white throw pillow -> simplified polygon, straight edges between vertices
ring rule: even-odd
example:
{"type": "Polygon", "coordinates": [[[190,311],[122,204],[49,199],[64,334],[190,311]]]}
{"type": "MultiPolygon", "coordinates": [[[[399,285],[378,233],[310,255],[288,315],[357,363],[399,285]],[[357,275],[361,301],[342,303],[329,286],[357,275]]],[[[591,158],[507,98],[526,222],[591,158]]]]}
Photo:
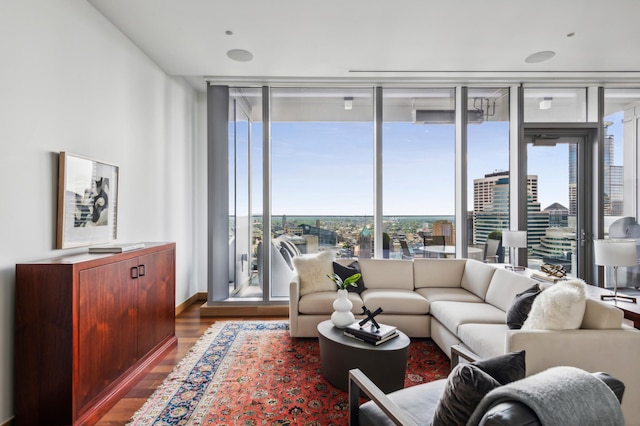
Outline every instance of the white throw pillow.
{"type": "Polygon", "coordinates": [[[321,291],[337,291],[337,286],[327,275],[333,274],[333,261],[335,254],[331,251],[324,251],[316,253],[297,256],[292,259],[294,267],[300,279],[300,296],[321,291]]]}
{"type": "Polygon", "coordinates": [[[579,329],[582,323],[586,305],[586,298],[585,285],[584,281],[577,279],[565,281],[560,281],[541,292],[533,302],[529,315],[522,327],[523,330],[528,329],[562,330],[565,329],[579,329]]]}

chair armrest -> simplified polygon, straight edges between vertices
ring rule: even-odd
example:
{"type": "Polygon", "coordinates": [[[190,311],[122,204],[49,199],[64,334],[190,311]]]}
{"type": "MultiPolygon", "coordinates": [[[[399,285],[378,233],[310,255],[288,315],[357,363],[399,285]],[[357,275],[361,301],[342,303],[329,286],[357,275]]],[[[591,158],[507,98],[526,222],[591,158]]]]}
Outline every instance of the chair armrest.
{"type": "Polygon", "coordinates": [[[469,362],[474,362],[479,359],[478,355],[474,353],[468,349],[459,344],[451,345],[451,358],[450,362],[451,366],[451,369],[458,365],[460,357],[469,362]]]}
{"type": "Polygon", "coordinates": [[[359,369],[351,369],[349,372],[349,387],[350,425],[354,426],[359,425],[359,410],[360,390],[383,411],[396,425],[407,426],[418,426],[409,418],[388,398],[386,394],[381,390],[359,369]]]}

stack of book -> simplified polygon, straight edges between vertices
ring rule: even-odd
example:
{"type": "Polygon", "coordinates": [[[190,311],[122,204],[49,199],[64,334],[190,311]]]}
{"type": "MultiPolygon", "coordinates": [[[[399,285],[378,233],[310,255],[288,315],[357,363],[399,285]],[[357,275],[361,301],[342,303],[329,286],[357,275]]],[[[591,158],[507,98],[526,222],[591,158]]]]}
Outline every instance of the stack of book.
{"type": "Polygon", "coordinates": [[[378,345],[398,336],[397,328],[389,325],[381,324],[379,330],[369,324],[365,324],[365,326],[360,326],[358,321],[344,328],[344,335],[354,339],[375,345],[378,345]]]}
{"type": "Polygon", "coordinates": [[[531,274],[531,278],[535,279],[539,281],[556,283],[558,281],[564,279],[562,278],[554,277],[554,276],[546,274],[542,272],[541,272],[536,271],[531,274]]]}

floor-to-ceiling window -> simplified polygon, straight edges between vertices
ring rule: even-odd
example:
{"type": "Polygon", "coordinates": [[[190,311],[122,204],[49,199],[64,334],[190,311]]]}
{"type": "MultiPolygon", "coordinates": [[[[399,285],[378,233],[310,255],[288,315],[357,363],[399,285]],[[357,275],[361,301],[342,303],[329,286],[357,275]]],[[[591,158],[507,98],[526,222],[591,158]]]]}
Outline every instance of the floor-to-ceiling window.
{"type": "Polygon", "coordinates": [[[592,234],[592,222],[587,219],[585,208],[590,205],[586,200],[592,187],[591,177],[594,173],[588,173],[587,153],[592,151],[589,140],[584,136],[584,126],[588,119],[587,88],[527,88],[524,93],[524,117],[526,133],[528,179],[535,190],[527,190],[527,229],[529,246],[528,257],[529,266],[537,270],[542,264],[561,265],[570,276],[583,276],[582,257],[590,248],[587,236],[592,234]]]}
{"type": "MultiPolygon", "coordinates": [[[[467,257],[482,258],[487,238],[509,228],[514,200],[509,200],[511,180],[522,171],[510,169],[509,147],[514,108],[506,88],[465,87],[467,123],[462,153],[456,152],[456,119],[455,90],[451,88],[229,88],[228,164],[229,244],[229,281],[217,285],[228,285],[229,300],[284,301],[288,296],[287,275],[292,273],[291,256],[331,249],[340,257],[371,257],[462,256],[455,252],[456,226],[466,226],[467,257]],[[465,154],[467,212],[456,218],[456,163],[465,154]],[[376,253],[374,224],[380,225],[381,251],[376,253]],[[270,252],[264,249],[266,239],[270,242],[270,252]],[[266,253],[271,261],[264,267],[266,253]],[[263,126],[263,111],[268,119],[263,126]]],[[[593,163],[585,162],[585,152],[593,152],[594,135],[603,135],[603,193],[589,198],[603,201],[604,238],[615,237],[620,223],[625,234],[637,230],[637,146],[640,91],[633,89],[566,88],[524,88],[524,126],[528,174],[518,178],[520,188],[525,178],[529,266],[545,263],[561,263],[573,272],[576,264],[576,245],[590,245],[594,236],[581,231],[578,212],[593,209],[586,195],[595,190],[593,163]],[[598,110],[595,94],[604,93],[604,112],[598,110]],[[598,128],[599,113],[603,113],[604,126],[598,128]],[[554,134],[537,131],[551,129],[554,134]]],[[[621,273],[621,285],[635,285],[637,277],[621,273]]],[[[587,226],[595,223],[592,211],[587,226]]],[[[506,251],[504,261],[511,262],[506,251]]]]}
{"type": "MultiPolygon", "coordinates": [[[[637,214],[638,199],[637,195],[638,183],[637,163],[638,159],[638,137],[640,109],[640,89],[606,89],[604,93],[604,151],[603,166],[604,180],[603,190],[604,230],[603,234],[605,238],[623,238],[640,239],[640,227],[637,214]]],[[[619,268],[618,277],[618,285],[622,287],[640,287],[640,266],[619,268]]],[[[606,285],[612,286],[613,281],[612,270],[608,270],[606,276],[606,285]]]]}
{"type": "Polygon", "coordinates": [[[263,162],[262,143],[262,119],[261,90],[254,88],[234,88],[229,91],[228,161],[229,213],[229,298],[252,299],[262,300],[262,286],[258,275],[259,247],[262,237],[262,166],[263,162]]]}
{"type": "Polygon", "coordinates": [[[448,246],[452,256],[455,243],[455,89],[384,89],[383,96],[382,171],[383,228],[384,257],[405,258],[447,255],[443,250],[448,246]],[[435,245],[428,244],[437,236],[440,241],[435,245]]]}
{"type": "Polygon", "coordinates": [[[509,216],[510,212],[509,191],[509,90],[505,88],[473,88],[468,90],[467,114],[468,118],[467,131],[467,191],[469,212],[467,217],[468,257],[501,263],[510,259],[504,257],[505,252],[499,243],[496,244],[486,240],[500,240],[502,231],[509,228],[509,216]]]}
{"type": "Polygon", "coordinates": [[[272,88],[271,93],[271,215],[273,248],[271,267],[271,298],[288,297],[288,283],[292,273],[291,258],[296,255],[334,249],[339,257],[372,257],[373,241],[373,130],[373,89],[295,88],[272,88]]]}

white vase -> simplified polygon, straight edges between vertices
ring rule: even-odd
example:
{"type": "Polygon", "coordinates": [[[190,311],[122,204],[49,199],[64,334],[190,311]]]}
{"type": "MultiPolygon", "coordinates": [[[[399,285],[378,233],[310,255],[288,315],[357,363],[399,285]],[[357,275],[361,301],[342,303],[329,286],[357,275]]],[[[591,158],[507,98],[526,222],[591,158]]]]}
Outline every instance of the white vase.
{"type": "Polygon", "coordinates": [[[334,311],[331,316],[331,320],[336,328],[343,328],[352,323],[355,322],[355,318],[351,310],[353,306],[352,302],[348,298],[348,293],[346,289],[341,289],[337,291],[337,297],[333,304],[334,311]]]}

